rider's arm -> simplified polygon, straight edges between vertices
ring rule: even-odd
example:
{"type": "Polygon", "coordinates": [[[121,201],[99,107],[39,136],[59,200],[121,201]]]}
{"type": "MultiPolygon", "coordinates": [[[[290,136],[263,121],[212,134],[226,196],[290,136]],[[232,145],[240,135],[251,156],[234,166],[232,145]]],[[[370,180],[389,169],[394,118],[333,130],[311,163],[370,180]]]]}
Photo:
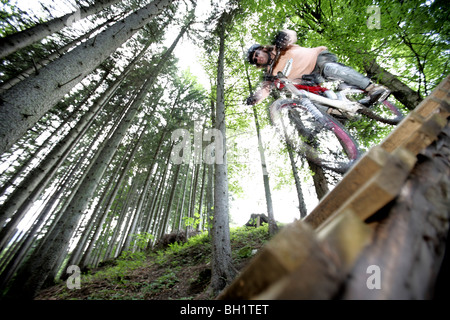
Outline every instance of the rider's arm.
{"type": "Polygon", "coordinates": [[[284,30],[279,31],[275,38],[274,45],[279,48],[279,49],[284,50],[289,46],[297,42],[297,35],[295,31],[286,29],[284,30]]]}
{"type": "Polygon", "coordinates": [[[259,90],[258,90],[251,96],[247,99],[247,104],[249,105],[253,105],[261,102],[262,101],[270,94],[271,88],[273,84],[271,81],[264,81],[261,86],[259,90]]]}

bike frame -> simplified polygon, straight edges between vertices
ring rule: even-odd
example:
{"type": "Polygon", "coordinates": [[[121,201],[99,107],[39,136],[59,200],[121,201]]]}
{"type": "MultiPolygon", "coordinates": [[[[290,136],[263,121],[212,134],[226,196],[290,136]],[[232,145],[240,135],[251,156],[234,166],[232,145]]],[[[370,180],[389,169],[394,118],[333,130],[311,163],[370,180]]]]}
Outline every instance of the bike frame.
{"type": "MultiPolygon", "coordinates": [[[[333,91],[320,86],[310,86],[292,83],[292,81],[288,79],[280,72],[274,82],[276,88],[280,90],[286,88],[295,95],[302,98],[306,98],[310,100],[327,106],[332,107],[350,114],[352,116],[356,115],[363,107],[362,105],[357,102],[348,100],[347,95],[350,94],[365,93],[365,90],[354,88],[344,89],[337,94],[333,91]],[[327,95],[328,97],[323,96],[319,94],[327,95]]],[[[402,115],[396,107],[386,100],[382,100],[382,103],[392,111],[397,117],[402,115]]]]}
{"type": "MultiPolygon", "coordinates": [[[[280,90],[286,88],[295,95],[299,97],[306,98],[310,100],[314,103],[315,102],[335,108],[349,113],[355,115],[361,107],[357,102],[353,102],[349,100],[343,94],[342,97],[346,100],[332,99],[319,95],[319,93],[327,94],[328,91],[332,92],[331,90],[318,86],[306,86],[294,83],[286,78],[279,78],[275,80],[276,87],[280,90]]],[[[359,90],[356,92],[363,92],[363,90],[359,90]]]]}
{"type": "MultiPolygon", "coordinates": [[[[284,106],[302,109],[311,114],[313,119],[319,123],[327,130],[331,131],[339,141],[348,159],[353,161],[359,158],[360,153],[356,143],[349,133],[345,129],[337,118],[333,117],[333,114],[323,108],[329,107],[336,109],[342,114],[350,119],[359,114],[363,114],[372,119],[389,124],[396,124],[404,117],[397,108],[382,97],[376,103],[381,102],[391,110],[397,117],[394,119],[388,119],[378,115],[359,101],[352,101],[346,96],[350,94],[362,94],[367,95],[367,91],[350,86],[341,90],[336,91],[330,90],[319,85],[306,85],[299,83],[295,83],[287,78],[292,65],[292,59],[290,59],[282,72],[279,72],[275,77],[270,76],[276,88],[281,91],[285,89],[295,96],[287,99],[281,98],[274,102],[269,110],[273,121],[284,107],[284,106]]],[[[334,168],[328,167],[330,169],[342,173],[346,171],[349,167],[344,167],[343,171],[339,171],[338,167],[334,168]]],[[[323,163],[319,156],[310,155],[313,159],[323,163]]],[[[309,159],[307,154],[306,150],[305,156],[309,159]]]]}

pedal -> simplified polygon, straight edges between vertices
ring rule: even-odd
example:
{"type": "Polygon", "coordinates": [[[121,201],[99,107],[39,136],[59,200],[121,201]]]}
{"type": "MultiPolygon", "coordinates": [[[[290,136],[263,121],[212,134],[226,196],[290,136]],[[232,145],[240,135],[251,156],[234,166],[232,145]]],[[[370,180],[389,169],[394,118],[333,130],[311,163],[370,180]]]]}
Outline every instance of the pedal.
{"type": "Polygon", "coordinates": [[[375,104],[380,103],[388,98],[391,93],[391,91],[386,88],[382,86],[378,86],[371,90],[369,90],[369,95],[365,98],[362,99],[357,102],[363,105],[363,106],[370,107],[375,104]]]}

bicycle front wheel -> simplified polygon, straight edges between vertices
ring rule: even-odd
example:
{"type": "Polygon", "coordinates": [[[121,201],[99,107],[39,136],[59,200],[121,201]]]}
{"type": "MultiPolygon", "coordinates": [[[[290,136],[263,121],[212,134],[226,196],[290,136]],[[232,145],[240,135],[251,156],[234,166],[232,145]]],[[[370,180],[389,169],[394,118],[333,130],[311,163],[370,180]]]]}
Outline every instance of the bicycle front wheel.
{"type": "Polygon", "coordinates": [[[303,106],[298,99],[279,99],[273,103],[270,109],[270,115],[272,123],[283,137],[289,146],[293,148],[299,155],[324,168],[340,173],[345,173],[360,156],[360,152],[356,142],[342,125],[337,120],[320,110],[320,121],[314,116],[303,106]]]}

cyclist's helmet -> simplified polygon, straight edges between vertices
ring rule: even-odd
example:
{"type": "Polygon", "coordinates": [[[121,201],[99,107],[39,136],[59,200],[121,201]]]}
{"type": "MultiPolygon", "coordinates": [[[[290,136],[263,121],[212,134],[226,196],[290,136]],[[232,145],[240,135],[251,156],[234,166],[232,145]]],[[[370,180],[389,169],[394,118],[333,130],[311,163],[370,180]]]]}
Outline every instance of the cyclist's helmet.
{"type": "Polygon", "coordinates": [[[253,56],[255,51],[263,47],[261,45],[256,43],[257,44],[254,44],[248,49],[247,54],[247,61],[251,64],[255,64],[253,60],[253,56]]]}

